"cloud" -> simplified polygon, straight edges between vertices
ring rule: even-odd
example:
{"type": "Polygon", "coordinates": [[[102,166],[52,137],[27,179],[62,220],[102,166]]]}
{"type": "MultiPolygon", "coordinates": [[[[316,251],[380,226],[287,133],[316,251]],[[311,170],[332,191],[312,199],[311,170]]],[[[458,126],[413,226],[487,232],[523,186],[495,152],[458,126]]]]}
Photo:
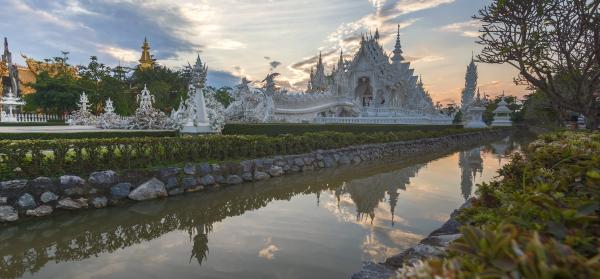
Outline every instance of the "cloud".
{"type": "Polygon", "coordinates": [[[258,252],[258,256],[265,259],[270,260],[274,259],[275,253],[279,251],[279,249],[276,245],[272,244],[272,238],[270,237],[268,237],[266,242],[265,247],[258,252]]]}
{"type": "Polygon", "coordinates": [[[424,56],[405,56],[406,59],[414,63],[429,63],[433,62],[442,61],[446,59],[445,57],[437,55],[428,55],[424,56]]]}
{"type": "Polygon", "coordinates": [[[120,47],[110,46],[100,45],[96,48],[101,52],[107,54],[117,60],[125,62],[137,62],[139,58],[140,54],[140,52],[136,50],[132,49],[118,48],[120,47]]]}
{"type": "Polygon", "coordinates": [[[238,84],[239,84],[241,80],[240,76],[233,73],[227,71],[217,70],[209,70],[207,77],[207,84],[216,88],[219,88],[224,86],[233,87],[238,84]]]}
{"type": "Polygon", "coordinates": [[[470,20],[470,21],[454,23],[444,26],[440,28],[441,31],[459,33],[463,36],[466,37],[475,38],[479,36],[479,29],[481,25],[481,22],[477,20],[470,20]]]}

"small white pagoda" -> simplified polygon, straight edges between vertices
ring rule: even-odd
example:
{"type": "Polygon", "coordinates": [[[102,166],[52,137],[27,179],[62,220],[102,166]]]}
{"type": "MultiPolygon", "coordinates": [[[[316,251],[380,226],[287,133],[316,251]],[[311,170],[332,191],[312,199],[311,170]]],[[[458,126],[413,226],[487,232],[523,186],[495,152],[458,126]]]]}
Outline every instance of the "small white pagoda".
{"type": "Polygon", "coordinates": [[[483,120],[483,114],[485,111],[485,103],[481,100],[479,92],[477,92],[477,97],[473,102],[468,108],[466,117],[467,122],[464,126],[464,128],[476,129],[485,128],[487,127],[486,123],[483,120]]]}
{"type": "Polygon", "coordinates": [[[7,122],[14,123],[18,122],[18,119],[14,112],[17,106],[22,106],[27,103],[19,97],[16,96],[10,88],[7,95],[0,98],[0,102],[3,109],[0,116],[0,122],[7,122]],[[4,110],[4,106],[8,108],[8,113],[4,110]]]}
{"type": "Polygon", "coordinates": [[[493,111],[494,117],[494,119],[491,125],[495,127],[510,126],[512,126],[511,115],[512,111],[507,107],[507,102],[506,104],[505,100],[503,96],[501,100],[498,104],[498,107],[493,111]]]}

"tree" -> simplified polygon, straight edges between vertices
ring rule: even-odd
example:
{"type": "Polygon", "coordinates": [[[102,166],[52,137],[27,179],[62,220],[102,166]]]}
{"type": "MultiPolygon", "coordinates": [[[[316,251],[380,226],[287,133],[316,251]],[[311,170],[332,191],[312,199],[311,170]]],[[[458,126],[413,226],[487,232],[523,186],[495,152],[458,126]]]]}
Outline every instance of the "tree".
{"type": "Polygon", "coordinates": [[[34,90],[35,88],[36,93],[27,95],[24,98],[27,103],[26,110],[35,110],[40,109],[46,113],[56,113],[58,114],[67,113],[77,108],[77,102],[82,89],[74,78],[70,75],[62,74],[52,77],[46,72],[42,72],[37,77],[35,83],[29,84],[34,90]]]}
{"type": "Polygon", "coordinates": [[[156,101],[155,107],[164,111],[170,111],[174,108],[177,108],[181,99],[186,97],[187,93],[189,80],[184,76],[182,71],[175,71],[163,66],[156,65],[154,68],[142,70],[137,69],[132,75],[131,80],[133,85],[132,92],[133,95],[137,94],[146,86],[155,97],[156,101]]]}
{"type": "Polygon", "coordinates": [[[215,92],[216,98],[226,109],[232,101],[233,103],[233,99],[231,96],[230,92],[233,88],[225,86],[218,89],[212,88],[214,87],[208,87],[211,89],[215,92]]]}
{"type": "Polygon", "coordinates": [[[519,70],[519,76],[514,79],[517,84],[526,84],[541,90],[557,104],[566,109],[583,114],[586,118],[588,129],[597,129],[600,121],[600,103],[597,96],[600,91],[600,0],[495,0],[481,11],[473,18],[481,20],[482,24],[478,43],[484,46],[481,54],[477,56],[478,60],[486,63],[501,64],[506,63],[519,70]]]}

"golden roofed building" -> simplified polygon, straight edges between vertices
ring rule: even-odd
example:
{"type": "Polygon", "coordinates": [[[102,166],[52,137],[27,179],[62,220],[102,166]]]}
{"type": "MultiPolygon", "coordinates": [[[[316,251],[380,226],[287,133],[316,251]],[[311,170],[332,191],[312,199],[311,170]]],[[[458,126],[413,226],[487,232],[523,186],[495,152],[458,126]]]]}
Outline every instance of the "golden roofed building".
{"type": "Polygon", "coordinates": [[[66,73],[74,77],[77,77],[77,68],[60,62],[50,63],[37,61],[22,54],[21,55],[25,60],[26,66],[15,64],[12,60],[12,54],[8,47],[8,42],[6,38],[4,38],[4,50],[0,64],[0,94],[3,94],[9,90],[9,88],[18,95],[25,95],[35,93],[35,90],[29,86],[30,83],[34,83],[41,72],[48,72],[49,75],[53,77],[61,73],[66,73]]]}
{"type": "Polygon", "coordinates": [[[142,70],[153,69],[155,64],[155,60],[150,53],[150,48],[146,38],[145,37],[144,42],[142,48],[142,53],[141,57],[139,61],[139,69],[142,70]]]}

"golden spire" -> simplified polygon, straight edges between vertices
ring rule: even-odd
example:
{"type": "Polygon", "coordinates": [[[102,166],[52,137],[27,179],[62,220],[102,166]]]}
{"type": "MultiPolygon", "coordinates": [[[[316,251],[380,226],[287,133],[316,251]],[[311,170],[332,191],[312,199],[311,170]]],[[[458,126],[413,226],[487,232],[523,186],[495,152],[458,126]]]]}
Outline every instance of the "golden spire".
{"type": "Polygon", "coordinates": [[[139,61],[139,69],[141,70],[152,69],[154,66],[154,60],[150,54],[149,49],[150,51],[150,49],[146,36],[142,47],[142,53],[141,57],[139,61]]]}

